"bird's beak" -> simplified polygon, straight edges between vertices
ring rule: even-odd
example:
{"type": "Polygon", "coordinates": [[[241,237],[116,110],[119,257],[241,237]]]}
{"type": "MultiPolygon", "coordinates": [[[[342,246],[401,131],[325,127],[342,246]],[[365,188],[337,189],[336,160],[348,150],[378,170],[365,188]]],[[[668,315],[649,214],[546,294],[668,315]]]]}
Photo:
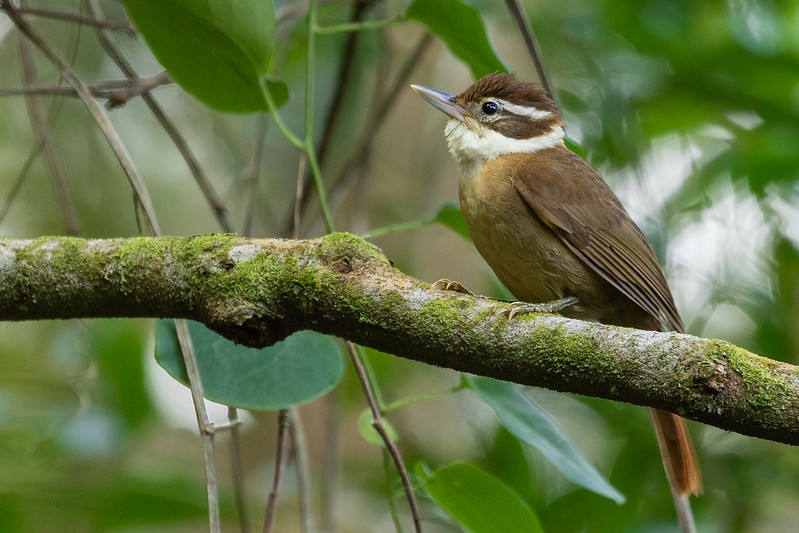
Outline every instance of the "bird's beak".
{"type": "Polygon", "coordinates": [[[417,85],[411,85],[411,88],[435,108],[441,111],[450,117],[464,122],[467,112],[463,106],[456,102],[455,95],[421,86],[417,85]]]}

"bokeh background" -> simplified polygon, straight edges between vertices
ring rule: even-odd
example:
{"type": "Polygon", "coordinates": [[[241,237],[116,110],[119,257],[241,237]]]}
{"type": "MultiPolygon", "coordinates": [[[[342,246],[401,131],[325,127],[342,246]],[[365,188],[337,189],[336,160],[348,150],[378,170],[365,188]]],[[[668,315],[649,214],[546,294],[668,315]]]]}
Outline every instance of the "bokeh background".
{"type": "MultiPolygon", "coordinates": [[[[799,333],[799,3],[784,1],[526,0],[524,4],[567,121],[568,132],[612,186],[657,249],[690,334],[727,339],[765,357],[796,363],[799,333]]],[[[173,381],[153,362],[153,323],[143,319],[1,324],[0,328],[0,531],[194,531],[206,528],[202,451],[187,390],[173,381]]],[[[442,137],[444,119],[405,87],[412,82],[456,93],[472,83],[470,71],[416,22],[399,22],[379,30],[320,38],[315,79],[317,132],[325,131],[332,102],[340,102],[322,163],[338,229],[367,234],[384,226],[431,219],[443,204],[457,200],[457,172],[442,137]]],[[[436,466],[460,459],[474,460],[515,488],[536,510],[546,531],[675,531],[670,499],[644,408],[533,389],[530,394],[556,416],[578,448],[628,497],[623,506],[574,486],[544,460],[498,427],[491,411],[467,391],[398,409],[389,416],[406,459],[436,466]]],[[[22,56],[31,55],[38,86],[58,83],[60,74],[36,52],[20,50],[20,35],[0,11],[0,236],[22,238],[71,233],[87,237],[126,237],[140,234],[130,189],[99,130],[76,98],[66,95],[41,97],[54,152],[51,166],[38,154],[25,166],[38,147],[25,98],[14,92],[24,85],[22,56]]],[[[264,115],[225,115],[206,108],[174,85],[153,92],[198,159],[227,209],[234,230],[250,235],[315,237],[324,233],[313,193],[297,227],[292,228],[299,155],[264,115]]],[[[795,449],[691,423],[707,491],[694,505],[702,532],[792,532],[799,521],[799,454],[795,449]]],[[[387,490],[382,451],[363,440],[356,421],[367,405],[350,368],[336,392],[300,408],[309,448],[316,511],[345,532],[392,531],[388,498],[404,513],[403,495],[387,490]]],[[[146,181],[165,234],[190,235],[223,231],[182,158],[141,100],[134,99],[110,115],[146,181]]],[[[442,225],[428,224],[373,239],[402,271],[425,280],[456,279],[477,293],[501,295],[498,283],[470,243],[442,225]]],[[[122,78],[89,26],[29,14],[28,19],[89,83],[122,78]]],[[[272,69],[288,86],[292,97],[281,111],[290,127],[301,132],[305,33],[301,5],[277,1],[280,15],[272,69]]],[[[276,413],[243,413],[243,454],[252,522],[259,525],[274,469],[276,413]]],[[[377,379],[388,401],[445,389],[459,383],[456,373],[370,352],[377,379]]],[[[534,68],[503,2],[475,1],[496,51],[522,79],[535,79],[534,68]]],[[[409,2],[390,0],[367,2],[323,2],[322,24],[402,16],[409,2]]],[[[156,75],[161,69],[141,39],[118,31],[113,38],[142,75],[156,75]]],[[[290,465],[279,507],[278,531],[298,531],[296,487],[290,465]]],[[[225,529],[236,530],[229,478],[227,440],[218,437],[225,529]]],[[[458,531],[429,501],[422,504],[431,531],[458,531]]],[[[27,2],[31,8],[86,13],[83,1],[27,2]]],[[[126,19],[120,3],[106,0],[90,3],[113,21],[126,19]]],[[[224,409],[215,409],[215,421],[224,422],[224,409]]]]}

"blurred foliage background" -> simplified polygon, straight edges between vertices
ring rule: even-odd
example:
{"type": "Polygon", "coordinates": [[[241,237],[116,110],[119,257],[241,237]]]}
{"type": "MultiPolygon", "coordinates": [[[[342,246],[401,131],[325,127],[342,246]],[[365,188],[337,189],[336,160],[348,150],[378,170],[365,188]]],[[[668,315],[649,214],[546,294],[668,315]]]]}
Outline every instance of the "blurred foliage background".
{"type": "MultiPolygon", "coordinates": [[[[724,338],[764,356],[796,364],[799,327],[799,3],[784,1],[526,0],[524,4],[567,121],[568,132],[613,187],[655,246],[691,334],[724,338]]],[[[153,363],[153,326],[149,320],[4,323],[0,329],[0,531],[197,531],[206,527],[202,453],[187,392],[153,363]]],[[[360,33],[320,36],[315,75],[316,132],[330,131],[320,157],[338,229],[364,234],[387,225],[431,219],[443,204],[457,199],[457,170],[442,139],[444,120],[406,87],[410,82],[458,93],[472,82],[470,70],[418,23],[407,21],[360,33]]],[[[533,506],[546,531],[675,531],[670,499],[645,409],[535,389],[531,395],[557,417],[572,440],[628,499],[623,506],[574,486],[537,454],[498,427],[490,410],[466,391],[399,409],[390,415],[406,460],[438,466],[459,459],[473,460],[510,485],[533,506]]],[[[40,98],[53,148],[52,164],[44,163],[23,96],[23,54],[36,69],[34,85],[54,85],[60,74],[38,53],[20,48],[20,37],[5,14],[0,13],[0,235],[15,238],[71,233],[87,237],[133,236],[139,234],[129,186],[84,105],[68,94],[40,98]]],[[[265,115],[214,113],[174,85],[153,93],[193,151],[227,209],[233,230],[249,235],[312,237],[324,232],[313,193],[305,204],[300,226],[292,229],[299,156],[265,115]]],[[[308,441],[317,512],[339,531],[392,531],[388,498],[405,514],[402,494],[386,487],[382,451],[360,437],[357,418],[367,405],[350,368],[337,391],[300,409],[308,441]]],[[[701,532],[793,531],[799,519],[799,453],[790,448],[691,423],[705,479],[705,494],[694,503],[701,532]]],[[[186,235],[223,231],[181,156],[141,100],[133,99],[110,115],[149,186],[164,233],[186,235]]],[[[501,294],[496,281],[471,244],[443,226],[433,224],[374,239],[402,271],[425,280],[456,279],[480,294],[501,294]]],[[[281,112],[292,129],[301,131],[306,33],[302,3],[278,2],[278,24],[269,75],[286,83],[291,97],[281,112]]],[[[122,78],[90,26],[48,17],[25,16],[89,83],[122,78]]],[[[243,453],[252,522],[259,525],[274,466],[275,413],[244,414],[243,453]]],[[[377,353],[368,354],[385,397],[392,400],[457,386],[459,375],[377,353]]],[[[534,79],[534,69],[503,1],[474,0],[495,49],[520,78],[534,79]]],[[[397,0],[354,2],[324,1],[319,13],[322,24],[401,17],[410,2],[397,0]]],[[[162,70],[140,38],[118,30],[112,38],[144,77],[162,70]]],[[[25,7],[87,14],[87,4],[112,20],[125,21],[124,7],[112,0],[42,2],[25,7]]],[[[225,530],[236,531],[225,435],[218,437],[225,530]]],[[[297,531],[296,487],[289,474],[279,503],[278,531],[297,531]]],[[[459,530],[427,501],[422,503],[429,531],[459,530]]]]}

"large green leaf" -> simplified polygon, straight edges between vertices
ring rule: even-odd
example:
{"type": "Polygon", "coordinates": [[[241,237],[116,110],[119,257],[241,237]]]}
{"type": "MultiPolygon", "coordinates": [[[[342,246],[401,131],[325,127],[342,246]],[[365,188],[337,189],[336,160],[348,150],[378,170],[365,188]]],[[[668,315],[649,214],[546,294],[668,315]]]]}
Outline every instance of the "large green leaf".
{"type": "Polygon", "coordinates": [[[581,454],[570,441],[554,418],[515,384],[484,377],[466,376],[465,381],[495,412],[501,423],[508,431],[525,443],[537,449],[571,481],[601,495],[605,496],[621,504],[625,501],[624,496],[609,483],[581,454]]]}
{"type": "Polygon", "coordinates": [[[534,533],[543,532],[536,514],[518,494],[500,480],[472,463],[457,463],[437,469],[431,473],[421,466],[417,466],[416,473],[426,491],[440,508],[444,511],[463,528],[470,533],[534,533]]]}
{"type": "MultiPolygon", "coordinates": [[[[227,112],[246,112],[266,110],[267,106],[262,92],[261,81],[265,74],[276,25],[273,0],[162,0],[155,2],[144,0],[123,0],[129,14],[158,60],[182,88],[210,107],[227,112]]],[[[276,101],[285,101],[285,87],[276,82],[270,82],[269,89],[276,101]]]]}
{"type": "MultiPolygon", "coordinates": [[[[211,331],[201,324],[190,321],[189,326],[206,398],[226,405],[257,410],[275,410],[310,401],[331,390],[342,379],[343,363],[337,344],[332,338],[309,331],[300,332],[275,345],[259,350],[236,345],[211,331]]],[[[188,381],[173,321],[159,320],[156,327],[156,361],[173,377],[186,385],[188,381]]]]}
{"type": "Polygon", "coordinates": [[[507,69],[490,44],[479,11],[459,0],[414,0],[406,12],[407,17],[418,21],[427,27],[430,32],[443,40],[454,55],[468,65],[474,77],[478,78],[493,72],[503,72],[507,69]]]}

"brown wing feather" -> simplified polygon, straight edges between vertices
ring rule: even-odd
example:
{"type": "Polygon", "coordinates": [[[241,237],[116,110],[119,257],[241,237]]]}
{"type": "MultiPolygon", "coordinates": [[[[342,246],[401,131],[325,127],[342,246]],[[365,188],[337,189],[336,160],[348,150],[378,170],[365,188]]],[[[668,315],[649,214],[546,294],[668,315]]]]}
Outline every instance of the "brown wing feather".
{"type": "Polygon", "coordinates": [[[591,166],[565,148],[554,148],[535,155],[536,163],[519,169],[512,177],[514,186],[525,201],[545,224],[549,226],[567,246],[597,273],[645,311],[672,330],[683,331],[684,327],[674,304],[672,296],[654,253],[644,235],[632,220],[613,192],[591,166]],[[584,180],[567,188],[562,185],[562,180],[584,180]]]}

